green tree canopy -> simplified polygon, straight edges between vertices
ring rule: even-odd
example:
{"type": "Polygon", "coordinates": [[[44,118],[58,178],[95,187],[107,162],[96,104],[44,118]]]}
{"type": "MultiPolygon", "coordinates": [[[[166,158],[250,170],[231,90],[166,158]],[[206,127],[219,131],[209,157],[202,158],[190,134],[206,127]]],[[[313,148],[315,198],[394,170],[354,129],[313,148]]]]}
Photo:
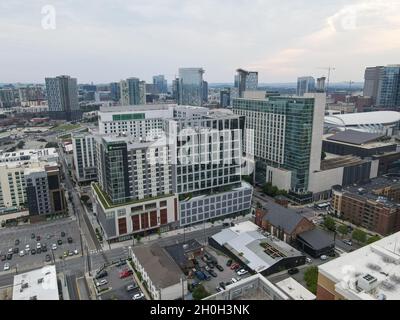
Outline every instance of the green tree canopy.
{"type": "Polygon", "coordinates": [[[308,267],[304,274],[304,279],[306,283],[307,287],[312,293],[316,294],[317,290],[318,272],[318,267],[316,266],[310,266],[312,267],[308,267]]]}
{"type": "Polygon", "coordinates": [[[359,229],[355,229],[352,234],[352,238],[357,241],[361,243],[365,243],[367,239],[367,233],[359,229]]]}
{"type": "Polygon", "coordinates": [[[381,239],[381,237],[377,235],[372,235],[374,236],[369,237],[366,242],[368,244],[370,244],[377,241],[381,239]]]}
{"type": "Polygon", "coordinates": [[[336,229],[336,224],[333,218],[329,216],[326,216],[324,220],[324,225],[327,229],[331,231],[335,231],[336,229]]]}
{"type": "Polygon", "coordinates": [[[349,231],[347,226],[345,225],[340,225],[337,227],[337,231],[342,235],[344,235],[348,234],[349,231]]]}
{"type": "Polygon", "coordinates": [[[211,294],[206,290],[202,284],[200,284],[193,290],[192,295],[194,300],[200,300],[205,298],[211,294]]]}

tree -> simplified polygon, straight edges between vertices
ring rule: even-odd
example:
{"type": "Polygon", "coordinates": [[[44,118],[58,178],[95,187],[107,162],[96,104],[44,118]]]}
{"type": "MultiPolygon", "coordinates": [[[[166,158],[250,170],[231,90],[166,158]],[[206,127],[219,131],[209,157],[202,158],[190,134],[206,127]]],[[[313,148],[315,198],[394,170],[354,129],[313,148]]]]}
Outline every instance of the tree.
{"type": "Polygon", "coordinates": [[[327,229],[331,231],[335,231],[336,229],[336,224],[333,218],[329,216],[326,216],[324,220],[324,225],[327,229]]]}
{"type": "Polygon", "coordinates": [[[192,295],[194,300],[200,300],[205,298],[211,294],[206,290],[202,284],[199,284],[193,291],[192,295]]]}
{"type": "Polygon", "coordinates": [[[381,239],[381,237],[377,235],[374,235],[368,238],[366,243],[369,244],[370,244],[377,241],[381,239]]]}
{"type": "Polygon", "coordinates": [[[345,225],[340,225],[337,227],[337,231],[343,236],[347,234],[348,234],[349,231],[347,226],[345,225]]]}
{"type": "Polygon", "coordinates": [[[58,147],[58,143],[56,142],[48,142],[45,146],[45,148],[56,148],[58,147]]]}
{"type": "Polygon", "coordinates": [[[367,233],[359,229],[355,229],[352,234],[352,238],[358,242],[361,243],[365,243],[367,239],[367,233]]]}
{"type": "Polygon", "coordinates": [[[307,287],[312,293],[316,294],[317,290],[318,272],[318,267],[316,266],[312,266],[308,268],[307,269],[304,274],[304,279],[306,283],[307,287]]]}

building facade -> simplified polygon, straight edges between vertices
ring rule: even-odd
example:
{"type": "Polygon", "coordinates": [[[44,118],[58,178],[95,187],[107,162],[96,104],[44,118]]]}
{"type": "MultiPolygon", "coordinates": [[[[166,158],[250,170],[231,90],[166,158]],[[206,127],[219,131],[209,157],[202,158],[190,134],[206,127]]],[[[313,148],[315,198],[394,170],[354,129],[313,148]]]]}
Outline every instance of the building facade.
{"type": "Polygon", "coordinates": [[[49,108],[49,114],[50,118],[57,120],[75,121],[82,119],[82,113],[80,110],[78,102],[78,97],[77,80],[78,79],[63,75],[53,78],[46,78],[45,81],[46,83],[47,97],[49,108]]]}
{"type": "Polygon", "coordinates": [[[305,76],[307,77],[299,77],[297,80],[297,94],[298,96],[302,96],[306,93],[310,93],[315,92],[315,80],[314,78],[310,76],[305,76]]]}
{"type": "Polygon", "coordinates": [[[92,181],[97,179],[97,165],[95,149],[95,140],[94,136],[88,133],[72,134],[73,154],[75,175],[78,182],[83,182],[92,181]]]}
{"type": "Polygon", "coordinates": [[[203,92],[203,78],[204,70],[201,68],[179,68],[179,97],[178,104],[182,105],[197,106],[202,106],[204,93],[203,92]]]}
{"type": "Polygon", "coordinates": [[[238,69],[236,70],[237,74],[235,77],[235,87],[238,88],[238,97],[242,99],[244,91],[256,91],[258,87],[258,72],[251,71],[247,71],[242,69],[238,69]]]}

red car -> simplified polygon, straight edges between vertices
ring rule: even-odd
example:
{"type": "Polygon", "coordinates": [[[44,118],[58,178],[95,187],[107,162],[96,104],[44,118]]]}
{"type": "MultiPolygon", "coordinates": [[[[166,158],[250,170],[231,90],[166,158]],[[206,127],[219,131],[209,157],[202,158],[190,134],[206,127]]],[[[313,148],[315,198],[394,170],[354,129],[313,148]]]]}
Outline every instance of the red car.
{"type": "Polygon", "coordinates": [[[239,264],[237,263],[233,263],[230,268],[231,270],[235,270],[235,269],[239,268],[239,264]]]}
{"type": "Polygon", "coordinates": [[[126,278],[127,277],[133,274],[133,271],[129,269],[124,269],[126,270],[121,271],[119,275],[120,279],[126,278]]]}

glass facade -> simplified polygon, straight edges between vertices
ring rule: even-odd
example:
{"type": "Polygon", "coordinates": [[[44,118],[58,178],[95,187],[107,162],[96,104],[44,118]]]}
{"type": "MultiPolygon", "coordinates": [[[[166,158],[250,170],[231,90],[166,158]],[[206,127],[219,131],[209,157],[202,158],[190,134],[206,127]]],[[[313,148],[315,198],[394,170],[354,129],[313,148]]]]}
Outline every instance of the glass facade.
{"type": "Polygon", "coordinates": [[[200,68],[180,68],[179,71],[179,82],[180,80],[179,89],[179,104],[181,105],[202,106],[203,100],[203,76],[204,70],[200,68]]]}
{"type": "Polygon", "coordinates": [[[388,66],[381,69],[379,84],[377,101],[377,105],[383,107],[391,107],[400,106],[400,65],[396,66],[388,66]]]}

